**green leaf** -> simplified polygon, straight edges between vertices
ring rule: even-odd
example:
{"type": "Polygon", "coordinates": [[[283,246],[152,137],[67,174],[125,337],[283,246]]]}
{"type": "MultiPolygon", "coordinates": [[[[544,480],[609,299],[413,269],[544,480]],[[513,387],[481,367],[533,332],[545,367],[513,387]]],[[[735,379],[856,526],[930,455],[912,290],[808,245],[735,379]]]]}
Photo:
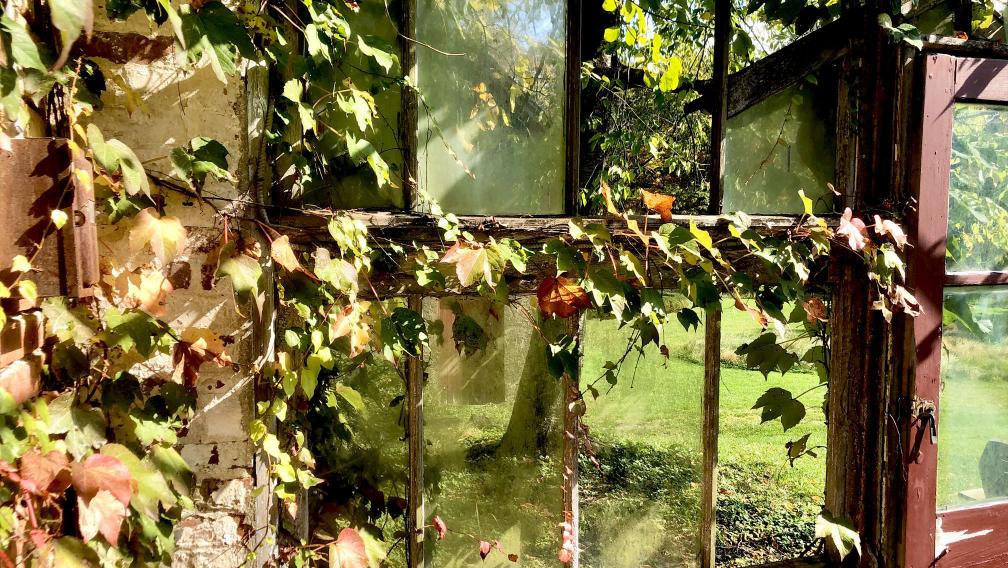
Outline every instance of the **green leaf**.
{"type": "Polygon", "coordinates": [[[617,4],[616,0],[604,0],[602,6],[603,10],[610,12],[615,12],[617,8],[617,4]]]}
{"type": "Polygon", "coordinates": [[[13,62],[26,69],[33,69],[44,73],[48,71],[47,66],[43,63],[42,56],[38,48],[27,29],[21,23],[3,15],[0,19],[0,24],[10,37],[10,45],[13,62]]]}
{"type": "Polygon", "coordinates": [[[234,181],[234,177],[228,170],[228,150],[219,142],[210,138],[200,137],[191,140],[188,146],[172,149],[171,157],[176,175],[189,181],[191,187],[198,191],[202,190],[208,175],[212,176],[219,181],[234,181]]]}
{"type": "Polygon", "coordinates": [[[226,277],[230,279],[237,303],[245,303],[258,292],[260,280],[262,276],[262,268],[257,260],[236,250],[231,242],[221,253],[221,260],[216,272],[216,277],[226,277]]]}
{"type": "Polygon", "coordinates": [[[765,392],[756,402],[752,409],[762,408],[761,423],[764,423],[779,418],[785,432],[796,425],[806,416],[805,405],[793,397],[790,391],[777,387],[773,387],[765,392]]]}
{"type": "Polygon", "coordinates": [[[175,491],[182,495],[187,495],[194,481],[194,475],[190,467],[175,448],[160,446],[155,446],[149,456],[150,463],[156,467],[175,491]]]}
{"type": "Polygon", "coordinates": [[[832,518],[828,513],[824,512],[817,517],[815,528],[815,537],[823,540],[831,547],[836,550],[843,560],[855,550],[861,556],[861,544],[859,534],[848,526],[832,518]]]}
{"type": "Polygon", "coordinates": [[[699,244],[701,244],[704,248],[713,253],[713,240],[710,234],[705,230],[701,229],[696,225],[694,220],[691,219],[689,231],[699,244]]]}
{"type": "Polygon", "coordinates": [[[89,37],[93,31],[94,15],[92,0],[48,0],[53,24],[60,32],[63,48],[59,60],[54,67],[61,67],[66,62],[74,42],[80,37],[82,29],[89,37]]]}
{"type": "Polygon", "coordinates": [[[605,41],[610,43],[618,41],[620,30],[616,27],[610,27],[604,30],[604,37],[605,41]]]}
{"type": "Polygon", "coordinates": [[[799,190],[799,195],[803,204],[804,212],[805,215],[813,215],[813,203],[811,199],[805,195],[804,190],[799,190]]]}
{"type": "Polygon", "coordinates": [[[348,386],[343,384],[337,384],[334,388],[335,393],[339,395],[358,411],[364,411],[364,402],[362,396],[359,392],[348,386]]]}
{"type": "Polygon", "coordinates": [[[193,9],[191,5],[184,5],[180,12],[180,22],[183,41],[190,62],[197,63],[203,56],[207,57],[218,79],[226,84],[228,76],[237,74],[237,60],[239,55],[251,59],[257,58],[256,49],[250,38],[246,27],[229,8],[219,1],[212,1],[205,4],[198,10],[193,9]]]}
{"type": "Polygon", "coordinates": [[[51,545],[54,553],[52,566],[58,566],[62,568],[93,568],[102,564],[96,552],[79,539],[71,537],[62,537],[51,542],[51,545]]]}
{"type": "Polygon", "coordinates": [[[93,124],[89,124],[87,128],[88,142],[95,159],[102,168],[111,173],[121,173],[127,194],[134,195],[141,193],[150,196],[149,182],[143,165],[132,149],[122,142],[116,139],[105,140],[100,130],[93,124]]]}
{"type": "Polygon", "coordinates": [[[374,47],[366,43],[363,36],[358,35],[358,46],[361,53],[374,59],[377,64],[384,69],[387,73],[390,72],[392,67],[395,62],[395,57],[388,52],[374,47]]]}
{"type": "Polygon", "coordinates": [[[23,279],[19,281],[17,286],[20,297],[30,302],[35,302],[38,297],[38,293],[36,284],[30,280],[23,279]]]}

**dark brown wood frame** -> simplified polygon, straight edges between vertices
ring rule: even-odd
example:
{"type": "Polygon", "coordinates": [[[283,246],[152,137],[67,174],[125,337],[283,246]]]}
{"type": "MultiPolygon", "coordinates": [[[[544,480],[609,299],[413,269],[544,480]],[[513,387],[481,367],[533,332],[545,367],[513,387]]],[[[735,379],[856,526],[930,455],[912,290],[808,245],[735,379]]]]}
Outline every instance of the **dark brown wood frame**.
{"type": "Polygon", "coordinates": [[[952,133],[955,102],[960,101],[1008,103],[1008,60],[960,57],[942,54],[926,55],[922,122],[918,175],[914,181],[919,207],[913,230],[915,244],[913,273],[919,276],[914,284],[923,312],[914,322],[916,361],[915,395],[911,403],[911,425],[906,449],[907,471],[906,507],[903,534],[903,563],[906,568],[977,566],[1004,566],[1008,561],[1008,503],[1003,502],[937,511],[936,496],[938,446],[930,442],[930,419],[936,420],[940,429],[942,303],[944,287],[1008,283],[1008,272],[946,273],[945,267],[952,133]]]}

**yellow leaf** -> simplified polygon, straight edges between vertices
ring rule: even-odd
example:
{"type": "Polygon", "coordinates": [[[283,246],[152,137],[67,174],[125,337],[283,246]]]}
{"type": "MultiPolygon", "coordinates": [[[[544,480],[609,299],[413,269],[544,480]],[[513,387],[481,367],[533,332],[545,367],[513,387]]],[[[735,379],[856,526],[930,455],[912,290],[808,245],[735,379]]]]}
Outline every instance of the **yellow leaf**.
{"type": "Polygon", "coordinates": [[[700,244],[709,251],[713,252],[713,240],[710,234],[706,231],[697,227],[694,220],[690,220],[690,232],[697,241],[700,244]]]}
{"type": "Polygon", "coordinates": [[[50,217],[57,229],[61,229],[66,223],[68,219],[68,215],[62,210],[57,209],[51,211],[50,217]]]}
{"type": "Polygon", "coordinates": [[[17,255],[12,259],[11,271],[16,272],[27,272],[31,270],[31,265],[27,258],[23,255],[17,255]]]}
{"type": "Polygon", "coordinates": [[[18,284],[19,295],[30,302],[36,302],[38,295],[37,288],[34,282],[29,280],[21,280],[18,284]]]}
{"type": "Polygon", "coordinates": [[[148,245],[163,265],[169,263],[175,259],[179,252],[185,248],[187,243],[187,233],[178,218],[171,216],[159,217],[153,208],[148,208],[141,211],[136,217],[129,233],[129,247],[132,252],[138,252],[148,245]]]}
{"type": "Polygon", "coordinates": [[[618,40],[619,36],[619,28],[613,27],[609,27],[604,32],[604,37],[605,41],[612,43],[618,40]]]}
{"type": "Polygon", "coordinates": [[[604,0],[602,6],[603,9],[608,12],[614,12],[617,8],[617,4],[615,0],[604,0]]]}
{"type": "Polygon", "coordinates": [[[802,201],[804,208],[804,215],[812,215],[813,211],[813,203],[811,199],[806,196],[804,190],[799,190],[799,195],[802,201]]]}

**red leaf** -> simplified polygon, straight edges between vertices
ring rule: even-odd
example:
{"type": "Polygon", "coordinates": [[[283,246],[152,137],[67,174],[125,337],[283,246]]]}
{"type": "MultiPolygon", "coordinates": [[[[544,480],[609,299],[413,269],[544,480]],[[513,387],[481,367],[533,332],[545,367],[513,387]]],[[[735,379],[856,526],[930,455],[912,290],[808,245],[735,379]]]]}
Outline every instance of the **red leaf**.
{"type": "Polygon", "coordinates": [[[337,540],[329,544],[329,568],[366,568],[370,565],[365,550],[365,544],[359,533],[354,528],[345,528],[340,533],[337,540]]]}
{"type": "Polygon", "coordinates": [[[79,496],[89,503],[101,490],[106,490],[124,506],[128,506],[130,500],[136,489],[136,482],[132,477],[127,467],[121,461],[114,457],[102,454],[94,454],[82,463],[74,462],[72,469],[72,482],[79,496]]]}
{"type": "Polygon", "coordinates": [[[519,558],[517,554],[513,553],[509,554],[508,555],[508,559],[512,562],[518,562],[519,558]]]}
{"type": "Polygon", "coordinates": [[[645,206],[659,213],[663,222],[669,222],[673,219],[671,209],[676,200],[676,197],[642,190],[643,200],[645,206]]]}
{"type": "Polygon", "coordinates": [[[555,316],[563,318],[569,317],[575,314],[579,308],[588,308],[592,305],[586,291],[573,280],[565,277],[559,277],[546,277],[538,287],[537,294],[540,310],[547,316],[555,316]]]}
{"type": "Polygon", "coordinates": [[[479,551],[481,559],[485,560],[485,559],[489,554],[491,550],[491,544],[487,541],[479,541],[479,551]]]}
{"type": "Polygon", "coordinates": [[[36,495],[49,492],[61,492],[67,488],[68,459],[65,453],[53,450],[44,455],[35,449],[31,449],[22,456],[19,473],[20,477],[20,485],[23,490],[36,495]]]}
{"type": "Polygon", "coordinates": [[[846,238],[851,249],[855,251],[861,251],[866,247],[869,241],[867,229],[863,221],[859,218],[853,217],[851,208],[846,208],[844,213],[840,220],[839,225],[836,231],[837,236],[846,238]]]}
{"type": "Polygon", "coordinates": [[[87,502],[82,496],[78,496],[79,523],[82,539],[87,543],[99,533],[113,546],[117,546],[119,534],[123,521],[126,515],[126,506],[117,497],[107,490],[101,489],[87,502]]]}
{"type": "Polygon", "coordinates": [[[445,538],[447,532],[447,528],[445,523],[439,516],[435,516],[433,520],[433,525],[437,532],[439,541],[445,538]]]}

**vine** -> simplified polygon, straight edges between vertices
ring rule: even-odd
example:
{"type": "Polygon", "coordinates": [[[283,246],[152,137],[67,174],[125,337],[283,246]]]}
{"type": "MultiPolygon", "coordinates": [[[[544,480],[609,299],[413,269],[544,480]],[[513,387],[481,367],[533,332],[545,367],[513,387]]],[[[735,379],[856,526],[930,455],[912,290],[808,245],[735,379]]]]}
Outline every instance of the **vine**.
{"type": "MultiPolygon", "coordinates": [[[[66,115],[61,133],[93,168],[93,177],[80,169],[74,173],[93,186],[106,224],[123,224],[126,241],[104,269],[98,297],[90,301],[44,300],[48,361],[42,395],[22,402],[0,389],[0,563],[12,567],[28,560],[58,566],[171,562],[174,524],[192,507],[192,472],[176,448],[197,412],[194,389],[206,364],[262,376],[266,384],[248,433],[268,461],[272,491],[283,504],[284,522],[293,523],[300,496],[322,484],[311,417],[328,418],[326,436],[353,445],[364,401],[361,370],[392,369],[401,389],[390,403],[404,408],[407,361],[423,365],[435,322],[371,278],[381,271],[415,281],[426,294],[478,295],[501,305],[515,303],[509,285],[536,266],[549,266],[535,291],[539,315],[522,308],[535,332],[547,340],[547,366],[554,377],[578,377],[579,338],[539,324],[596,310],[634,331],[626,354],[653,344],[663,350],[666,327],[698,328],[704,313],[720,310],[725,295],[759,324],[762,333],[738,350],[748,365],[765,373],[786,372],[801,361],[815,366],[824,385],[828,374],[828,287],[822,284],[826,258],[839,247],[864,260],[876,307],[888,318],[895,310],[915,314],[919,306],[903,284],[906,237],[894,221],[877,216],[871,228],[848,209],[835,227],[813,213],[811,200],[801,195],[804,212],[790,227],[763,228],[742,212],[721,217],[719,229],[672,223],[670,196],[646,195],[644,204],[661,216],[635,217],[617,208],[604,186],[589,199],[604,205],[613,224],[571,219],[568,233],[532,247],[512,238],[478,237],[432,201],[424,207],[441,243],[393,242],[373,234],[349,211],[312,210],[325,219],[328,238],[320,246],[304,243],[260,212],[252,222],[218,206],[222,199],[206,191],[208,180],[235,183],[224,144],[199,136],[170,151],[172,174],[153,178],[128,143],[106,136],[92,120],[107,84],[100,66],[75,52],[76,41],[94,31],[92,2],[47,0],[39,13],[9,1],[2,22],[6,66],[0,67],[0,95],[5,119],[0,151],[11,151],[10,135],[19,136],[40,116],[66,115]],[[187,250],[188,230],[165,209],[168,198],[179,193],[212,209],[220,236],[208,256],[207,283],[229,286],[242,313],[264,289],[264,266],[277,267],[277,302],[290,313],[273,361],[263,367],[232,361],[227,348],[236,339],[207,328],[174,329],[165,317],[170,265],[187,250]],[[666,297],[674,291],[688,301],[673,310],[666,297]]],[[[356,2],[245,2],[233,9],[218,1],[118,0],[107,4],[109,18],[121,20],[143,10],[154,26],[168,25],[189,66],[208,64],[225,85],[248,61],[267,65],[276,86],[266,131],[276,193],[292,198],[327,190],[333,170],[364,170],[379,190],[406,184],[377,141],[392,131],[378,99],[415,86],[405,79],[388,37],[388,22],[357,22],[361,8],[356,2]]],[[[348,479],[347,523],[331,523],[310,542],[282,542],[279,561],[352,566],[380,564],[405,536],[374,529],[382,514],[401,519],[408,507],[398,495],[376,499],[364,476],[348,479]]],[[[641,61],[656,92],[678,89],[683,63],[650,31],[642,8],[626,2],[620,9],[625,29],[605,32],[607,40],[651,45],[651,58],[641,61]]],[[[779,420],[786,431],[805,417],[804,394],[773,388],[756,401],[764,421],[779,420]]],[[[0,294],[36,301],[32,255],[11,259],[16,280],[0,294]]],[[[482,557],[499,552],[515,562],[517,556],[486,536],[453,531],[437,516],[428,528],[438,537],[471,538],[482,557]]],[[[459,353],[485,347],[485,331],[462,312],[455,320],[459,353]]],[[[602,377],[580,383],[579,397],[598,397],[600,380],[614,385],[624,359],[609,362],[602,377]]],[[[557,512],[564,529],[560,560],[572,556],[571,513],[557,512]]],[[[807,435],[786,448],[792,461],[812,451],[807,435]]],[[[67,211],[53,210],[50,231],[66,230],[67,211]]]]}

